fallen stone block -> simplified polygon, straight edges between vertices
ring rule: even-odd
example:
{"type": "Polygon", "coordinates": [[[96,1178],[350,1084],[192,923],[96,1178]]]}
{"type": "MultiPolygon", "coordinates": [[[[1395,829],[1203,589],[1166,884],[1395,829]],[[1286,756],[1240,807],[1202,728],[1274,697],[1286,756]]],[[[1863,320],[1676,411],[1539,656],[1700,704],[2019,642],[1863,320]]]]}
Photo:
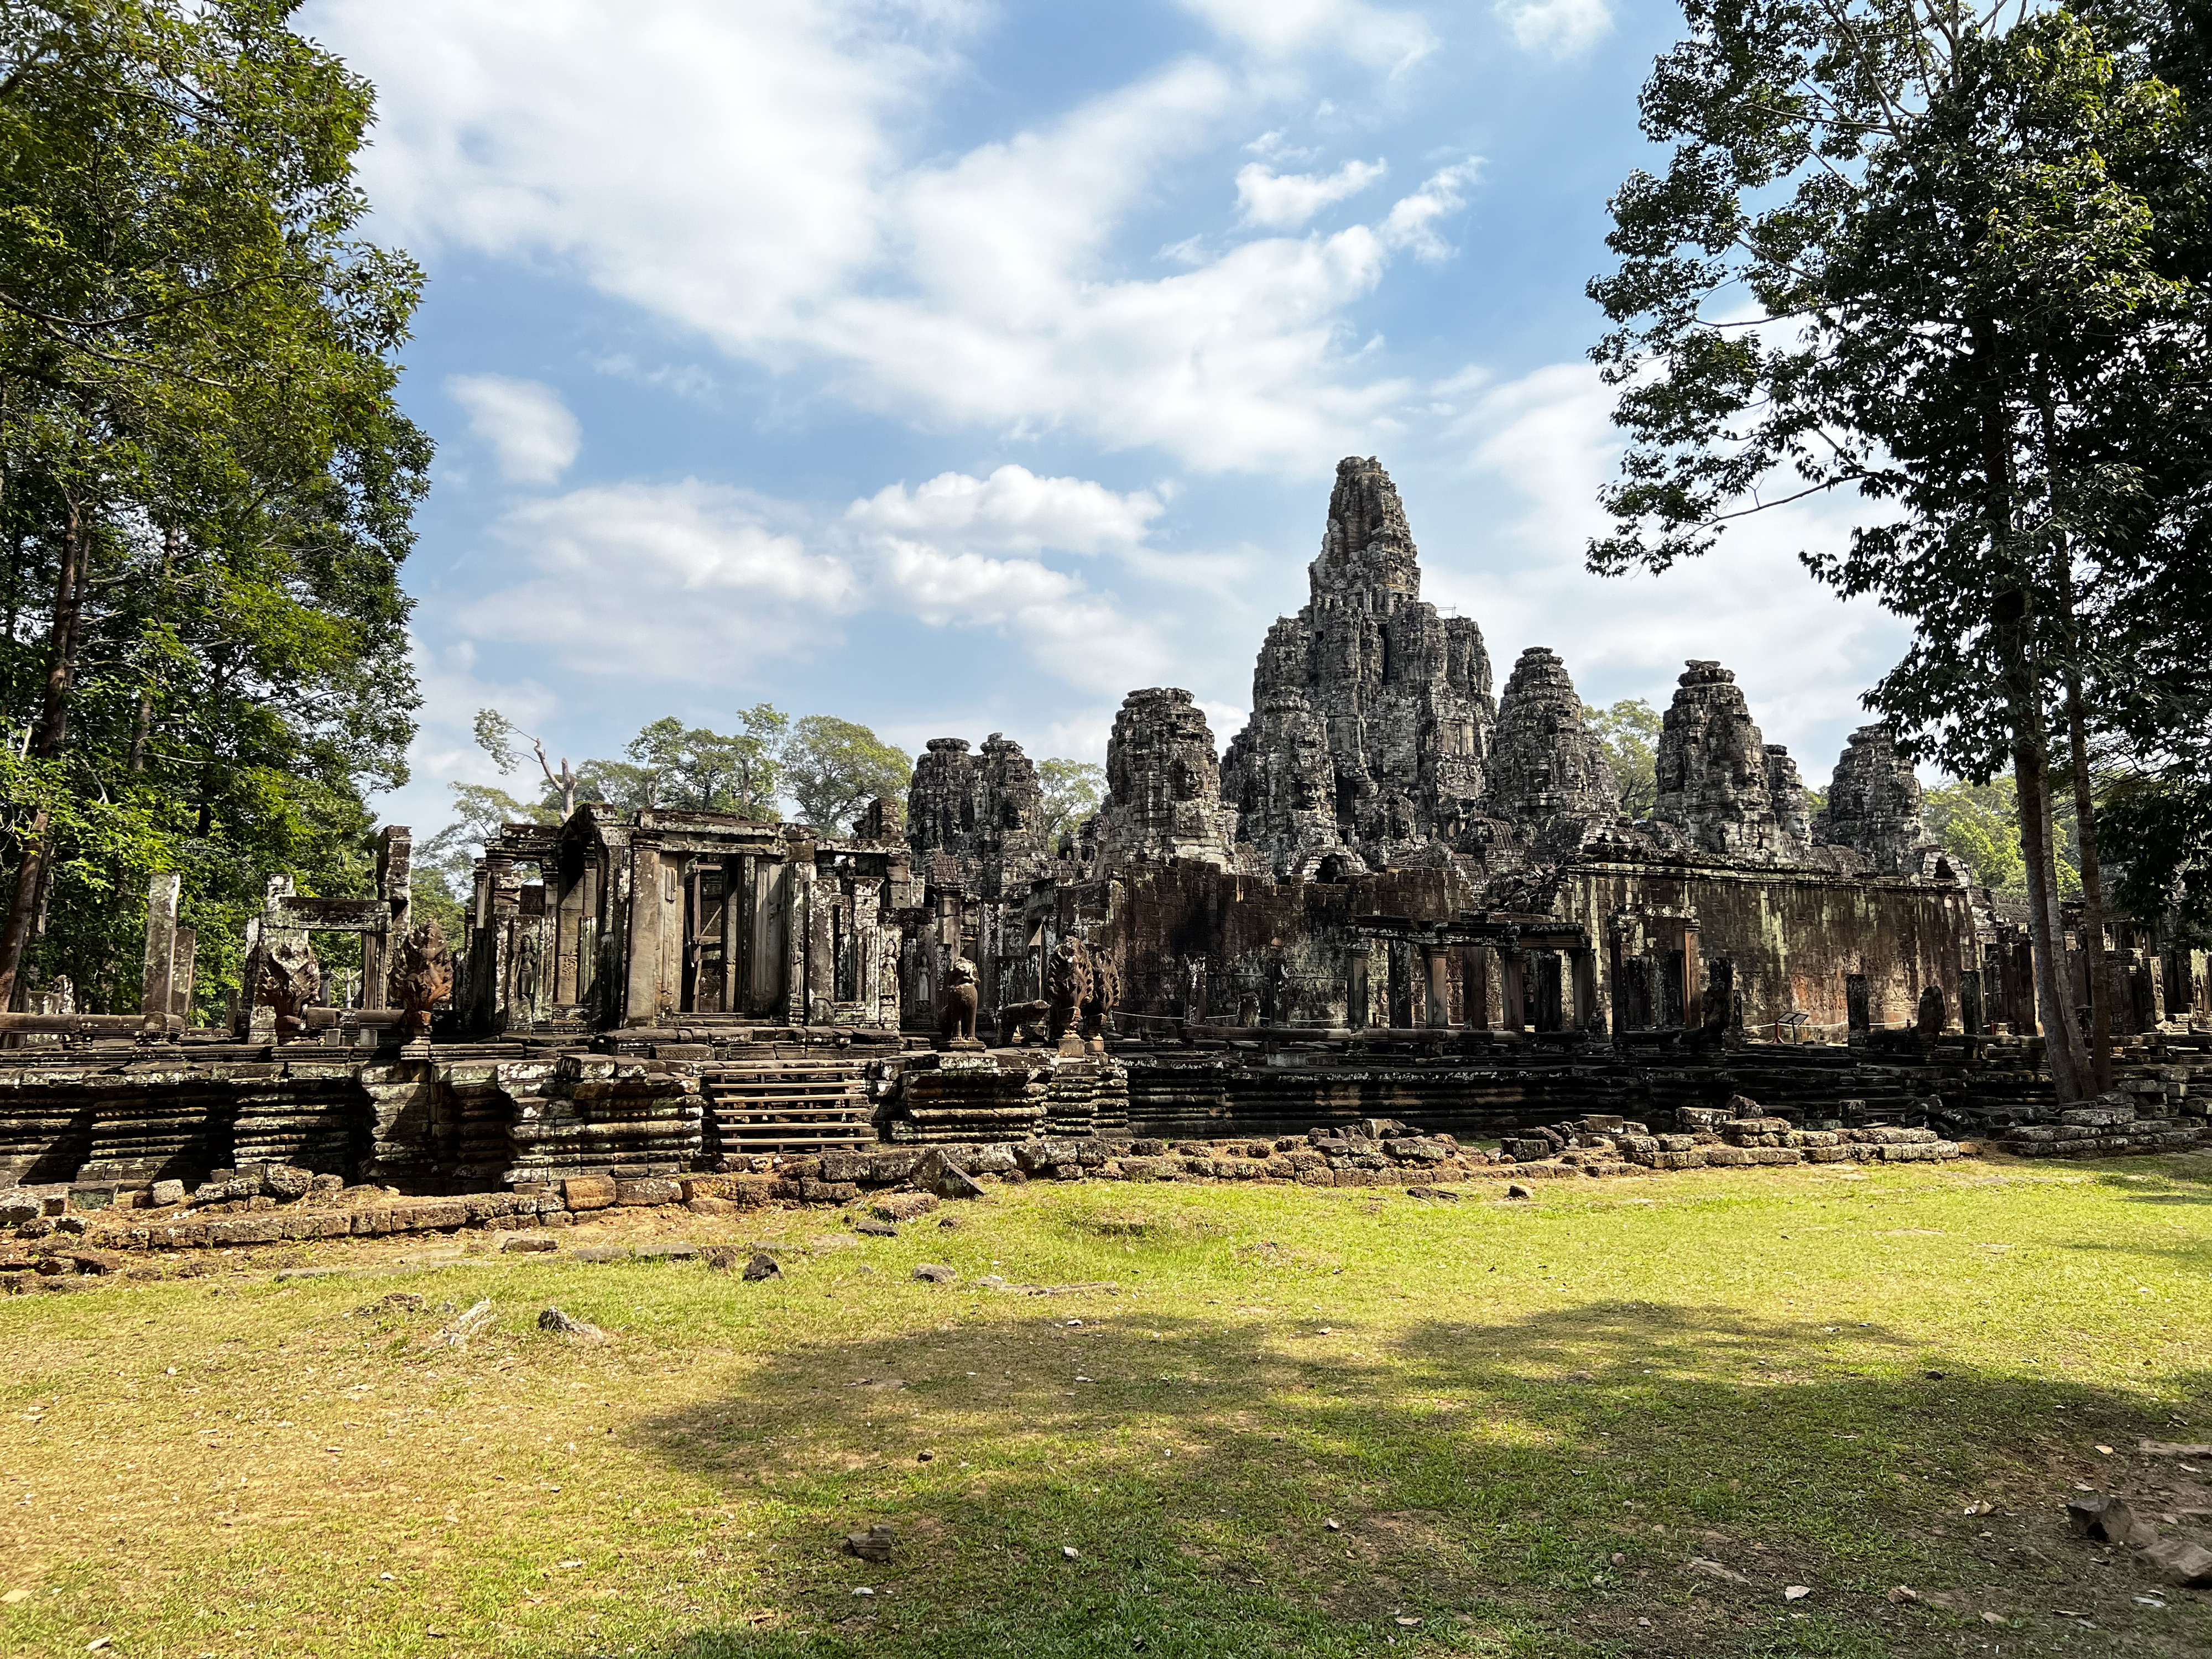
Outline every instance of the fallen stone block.
{"type": "Polygon", "coordinates": [[[591,1211],[613,1207],[618,1200],[617,1183],[610,1177],[600,1176],[584,1176],[567,1178],[562,1184],[563,1200],[570,1211],[591,1211]]]}
{"type": "Polygon", "coordinates": [[[2164,1539],[2150,1544],[2140,1551],[2142,1560],[2174,1584],[2187,1587],[2199,1587],[2212,1583],[2212,1551],[2195,1543],[2181,1539],[2164,1539]]]}
{"type": "Polygon", "coordinates": [[[2136,1528],[2136,1519],[2130,1506],[2116,1496],[2100,1492],[2075,1496],[2067,1505],[2069,1523],[2075,1534],[2108,1543],[2124,1544],[2129,1541],[2136,1528]]]}
{"type": "Polygon", "coordinates": [[[933,1194],[926,1193],[892,1193],[880,1195],[872,1201],[870,1207],[877,1216],[894,1224],[911,1221],[936,1209],[941,1201],[933,1194]]]}
{"type": "Polygon", "coordinates": [[[556,1306],[550,1306],[541,1311],[538,1320],[538,1328],[547,1333],[587,1343],[603,1343],[606,1334],[601,1328],[586,1322],[577,1319],[556,1306]]]}

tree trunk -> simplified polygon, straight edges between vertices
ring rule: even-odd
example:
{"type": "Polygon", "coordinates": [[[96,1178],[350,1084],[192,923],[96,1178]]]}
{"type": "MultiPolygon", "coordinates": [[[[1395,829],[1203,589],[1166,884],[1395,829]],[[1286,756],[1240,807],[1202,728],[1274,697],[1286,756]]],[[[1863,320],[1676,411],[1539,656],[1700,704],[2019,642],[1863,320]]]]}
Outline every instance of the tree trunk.
{"type": "Polygon", "coordinates": [[[2055,880],[2049,836],[2050,817],[2046,756],[2038,690],[2027,649],[2027,596],[2023,589],[1998,595],[1996,605],[1997,635],[2012,724],[2012,755],[2029,904],[2037,996],[2055,1094],[2063,1103],[2083,1097],[2083,1069],[2070,1000],[2061,995],[2060,952],[2063,938],[2055,902],[2055,880]]]}
{"type": "MultiPolygon", "coordinates": [[[[2054,896],[2055,876],[2049,842],[2047,749],[2041,692],[2031,653],[2031,597],[2026,580],[1994,595],[1993,622],[2008,714],[2030,912],[2030,927],[2039,1010],[2055,1096],[2061,1103],[2081,1099],[2084,1067],[2070,1003],[2059,996],[2062,932],[2054,896]]],[[[1987,532],[1996,554],[2016,558],[2012,428],[2003,396],[2006,370],[2001,336],[1991,319],[1973,319],[1987,532]]]]}
{"type": "Polygon", "coordinates": [[[33,919],[46,858],[46,842],[49,822],[48,809],[42,805],[36,809],[32,824],[22,840],[22,854],[15,891],[3,927],[0,927],[0,1010],[19,1011],[21,1000],[18,994],[19,969],[33,919]]]}
{"type": "MultiPolygon", "coordinates": [[[[2085,1083],[2088,1091],[2102,1095],[2112,1087],[2112,1030],[2111,986],[2105,940],[2106,916],[2087,743],[2085,707],[2078,661],[2070,650],[2065,670],[2065,701],[2075,816],[2081,847],[2081,870],[2085,908],[2084,953],[2089,987],[2092,1031],[2085,1083]]],[[[2057,561],[2057,589],[2070,647],[2078,641],[2070,569],[2063,549],[2057,561]]]]}
{"type": "MultiPolygon", "coordinates": [[[[88,535],[75,499],[68,499],[68,532],[57,580],[49,631],[51,653],[40,717],[29,750],[40,760],[58,757],[65,741],[82,595],[82,577],[88,535]]],[[[0,935],[0,1009],[16,1009],[22,957],[35,917],[51,854],[46,843],[51,825],[50,810],[42,803],[24,840],[15,887],[0,935]]]]}
{"type": "MultiPolygon", "coordinates": [[[[146,750],[149,738],[155,683],[150,672],[142,687],[134,718],[127,767],[129,773],[138,774],[144,770],[146,750]]],[[[173,526],[164,531],[162,561],[155,589],[154,607],[156,616],[167,599],[170,574],[182,538],[173,526]]]]}

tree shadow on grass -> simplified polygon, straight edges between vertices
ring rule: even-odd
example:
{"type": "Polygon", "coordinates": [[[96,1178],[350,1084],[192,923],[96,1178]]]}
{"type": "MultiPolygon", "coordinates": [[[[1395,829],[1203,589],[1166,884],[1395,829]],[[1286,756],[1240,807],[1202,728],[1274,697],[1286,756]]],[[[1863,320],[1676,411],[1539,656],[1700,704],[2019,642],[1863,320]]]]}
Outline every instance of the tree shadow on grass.
{"type": "MultiPolygon", "coordinates": [[[[745,1584],[746,1615],[654,1650],[661,1655],[1324,1656],[1397,1653],[1979,1655],[2014,1630],[2044,1652],[2183,1654],[2212,1640],[2203,1604],[2140,1605],[2151,1586],[2130,1558],[2068,1537],[2062,1509],[2075,1484],[2112,1478],[2093,1446],[2169,1431],[2162,1409],[2140,1397],[1929,1360],[1923,1345],[1875,1327],[1834,1328],[1715,1306],[1595,1302],[1495,1322],[1429,1321],[1392,1331],[1305,1322],[1257,1310],[1176,1319],[1104,1296],[1051,1303],[970,1291],[955,1322],[866,1341],[797,1345],[773,1355],[725,1397],[641,1424],[652,1449],[745,1507],[749,1541],[732,1541],[713,1570],[745,1584]],[[878,1522],[898,1528],[892,1559],[872,1565],[839,1552],[840,1538],[878,1522]]],[[[2207,1377],[2166,1377],[2167,1397],[2203,1398],[2207,1377]]]]}

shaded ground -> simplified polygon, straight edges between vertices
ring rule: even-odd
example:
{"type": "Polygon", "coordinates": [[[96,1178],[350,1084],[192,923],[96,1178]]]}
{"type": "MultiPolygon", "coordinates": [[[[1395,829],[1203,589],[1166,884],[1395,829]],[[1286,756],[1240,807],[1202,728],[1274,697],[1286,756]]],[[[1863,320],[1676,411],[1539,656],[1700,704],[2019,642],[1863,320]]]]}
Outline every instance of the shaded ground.
{"type": "Polygon", "coordinates": [[[2124,1490],[2170,1534],[2205,1538],[2212,1492],[2189,1459],[2137,1455],[2140,1440],[2212,1440],[2211,1160],[2106,1167],[1999,1164],[1724,1172],[1546,1190],[1534,1205],[1243,1186],[1030,1187],[866,1241],[817,1212],[745,1218],[734,1237],[779,1250],[787,1277],[751,1285],[687,1260],[586,1264],[573,1249],[659,1220],[578,1228],[556,1256],[498,1255],[383,1240],[295,1249],[284,1261],[343,1273],[278,1279],[265,1258],[250,1272],[0,1304],[0,1591],[5,1651],[199,1654],[1810,1654],[2189,1653],[2212,1650],[2212,1605],[2066,1533],[2062,1507],[2076,1485],[2124,1490]],[[541,1334],[534,1316],[551,1302],[613,1334],[599,1347],[541,1334]],[[433,1340],[451,1313],[489,1296],[495,1325],[459,1352],[433,1340]],[[899,1529],[887,1564],[840,1553],[841,1536],[880,1521],[899,1529]],[[422,1311],[363,1307],[397,1289],[423,1295],[422,1311]],[[989,1273],[1029,1287],[1084,1286],[1049,1296],[979,1287],[989,1273]],[[921,1262],[955,1267],[951,1286],[915,1282],[921,1262]]]}

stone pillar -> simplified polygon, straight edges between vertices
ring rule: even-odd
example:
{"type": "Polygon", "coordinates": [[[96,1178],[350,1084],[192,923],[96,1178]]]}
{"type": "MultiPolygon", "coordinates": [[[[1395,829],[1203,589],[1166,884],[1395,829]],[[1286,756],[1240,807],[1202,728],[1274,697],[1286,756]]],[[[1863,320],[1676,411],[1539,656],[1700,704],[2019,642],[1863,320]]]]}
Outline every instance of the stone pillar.
{"type": "Polygon", "coordinates": [[[643,1025],[654,1024],[659,1018],[661,948],[661,854],[657,842],[633,836],[630,858],[629,921],[623,1018],[627,1024],[643,1025]]]}
{"type": "Polygon", "coordinates": [[[149,883],[142,992],[142,1013],[165,1016],[170,1012],[181,879],[179,872],[155,872],[149,883]]]}
{"type": "Polygon", "coordinates": [[[1571,972],[1571,991],[1572,1029],[1579,1031],[1601,1032],[1604,1028],[1604,1019],[1599,1008],[1595,951],[1589,947],[1570,950],[1568,955],[1571,972]]]}
{"type": "Polygon", "coordinates": [[[1682,975],[1681,993],[1685,1030],[1698,1029],[1704,1023],[1703,972],[1698,928],[1694,922],[1685,922],[1682,933],[1682,975]]]}
{"type": "Polygon", "coordinates": [[[1371,1012],[1369,973],[1372,946],[1363,941],[1348,946],[1346,961],[1347,1024],[1354,1031],[1368,1029],[1371,1012]]]}
{"type": "Polygon", "coordinates": [[[1866,976],[1863,973],[1844,975],[1848,1040],[1856,1044],[1863,1044],[1871,1028],[1869,988],[1866,976]]]}
{"type": "Polygon", "coordinates": [[[1462,947],[1462,998],[1466,1027],[1470,1030],[1488,1030],[1492,1028],[1490,1012],[1492,952],[1489,946],[1478,945],[1462,947]]]}
{"type": "Polygon", "coordinates": [[[782,1011],[783,962],[782,925],[784,902],[781,888],[786,866],[781,862],[759,854],[752,857],[753,879],[750,913],[750,966],[746,1008],[747,1013],[779,1018],[782,1011]]]}
{"type": "Polygon", "coordinates": [[[785,975],[783,1016],[787,1023],[796,1027],[806,1024],[808,999],[807,962],[811,931],[812,901],[816,874],[810,846],[802,855],[787,856],[783,898],[783,932],[785,975]]]}
{"type": "Polygon", "coordinates": [[[749,931],[744,925],[747,903],[752,890],[751,871],[752,855],[742,854],[722,860],[722,902],[720,936],[722,992],[720,1006],[726,1013],[739,1012],[744,1008],[744,969],[749,958],[749,931]]]}
{"type": "Polygon", "coordinates": [[[578,884],[579,893],[574,997],[577,1004],[591,1006],[597,1000],[600,930],[599,896],[602,884],[600,869],[596,853],[588,855],[578,884]]]}
{"type": "Polygon", "coordinates": [[[196,979],[197,930],[179,927],[175,933],[171,978],[171,1011],[190,1025],[196,979]]]}
{"type": "Polygon", "coordinates": [[[1557,1032],[1567,1028],[1561,959],[1558,952],[1547,950],[1537,954],[1534,963],[1536,979],[1536,1029],[1541,1032],[1557,1032]]]}
{"type": "Polygon", "coordinates": [[[388,914],[384,931],[363,936],[363,983],[361,1006],[365,1010],[381,1010],[389,1007],[388,981],[392,945],[411,928],[411,828],[388,824],[379,834],[377,860],[377,892],[386,903],[388,914]]]}
{"type": "Polygon", "coordinates": [[[1447,948],[1439,943],[1425,945],[1426,973],[1426,1024],[1430,1029],[1442,1030],[1449,1028],[1449,986],[1447,948]]]}
{"type": "Polygon", "coordinates": [[[1978,1036],[1984,1034],[1986,1030],[1983,996],[1982,975],[1978,969],[1967,969],[1961,971],[1960,998],[1961,1030],[1969,1036],[1978,1036]]]}
{"type": "Polygon", "coordinates": [[[1526,981],[1528,957],[1516,941],[1510,941],[1501,953],[1503,960],[1503,1026],[1509,1031],[1523,1031],[1526,1028],[1526,981]]]}

